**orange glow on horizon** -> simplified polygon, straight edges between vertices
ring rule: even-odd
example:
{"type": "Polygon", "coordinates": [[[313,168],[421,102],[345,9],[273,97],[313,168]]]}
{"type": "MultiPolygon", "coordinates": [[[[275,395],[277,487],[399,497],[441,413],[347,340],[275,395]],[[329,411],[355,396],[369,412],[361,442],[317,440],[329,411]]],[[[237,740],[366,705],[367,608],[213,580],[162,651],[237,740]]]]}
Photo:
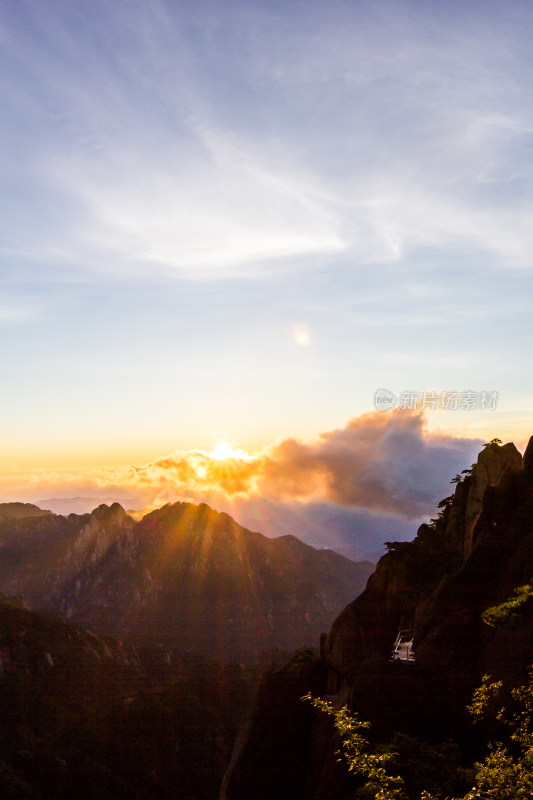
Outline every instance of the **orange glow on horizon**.
{"type": "Polygon", "coordinates": [[[86,468],[61,464],[61,451],[53,453],[59,464],[37,463],[28,469],[22,459],[0,466],[0,497],[2,501],[18,500],[36,502],[57,498],[77,499],[94,498],[99,502],[113,497],[129,508],[154,508],[178,500],[197,502],[211,501],[214,507],[234,500],[238,503],[260,498],[279,503],[326,502],[403,514],[407,514],[412,505],[377,484],[371,493],[366,478],[369,466],[378,474],[386,473],[379,445],[388,432],[406,431],[412,441],[422,443],[421,452],[430,454],[434,445],[437,460],[448,439],[452,446],[469,452],[463,466],[471,462],[473,445],[497,436],[504,441],[513,440],[521,450],[525,450],[526,437],[506,437],[499,410],[475,419],[468,430],[460,431],[456,421],[463,419],[459,414],[438,416],[396,409],[386,413],[374,411],[350,419],[345,424],[307,440],[294,436],[249,452],[213,438],[210,450],[194,448],[176,450],[164,456],[140,461],[136,458],[117,466],[100,464],[86,468]],[[484,431],[485,419],[493,420],[490,433],[484,431]],[[470,446],[468,441],[474,431],[477,435],[470,446]]]}

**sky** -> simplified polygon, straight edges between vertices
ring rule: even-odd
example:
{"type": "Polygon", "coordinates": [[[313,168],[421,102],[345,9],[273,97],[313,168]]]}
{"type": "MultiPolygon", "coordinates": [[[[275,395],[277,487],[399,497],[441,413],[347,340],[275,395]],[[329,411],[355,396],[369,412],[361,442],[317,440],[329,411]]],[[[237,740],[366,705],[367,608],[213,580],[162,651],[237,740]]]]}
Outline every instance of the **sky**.
{"type": "Polygon", "coordinates": [[[333,514],[392,515],[399,527],[427,512],[453,470],[469,465],[483,442],[498,437],[523,449],[531,433],[533,300],[533,51],[533,4],[519,0],[456,2],[366,2],[97,0],[5,0],[0,6],[0,354],[3,376],[0,397],[0,500],[90,496],[122,497],[137,505],[185,495],[200,499],[216,489],[218,506],[253,495],[270,506],[270,518],[323,503],[333,514]],[[379,458],[367,455],[365,475],[388,460],[387,436],[409,429],[416,447],[434,455],[437,472],[423,488],[393,501],[370,491],[333,491],[344,480],[352,481],[353,461],[341,459],[346,476],[318,458],[325,443],[348,437],[352,452],[362,445],[349,437],[355,429],[373,435],[379,458]],[[222,441],[245,457],[229,459],[240,476],[247,464],[254,479],[233,492],[216,472],[224,460],[210,456],[222,441]],[[161,463],[200,464],[207,470],[205,483],[167,471],[163,492],[161,463]],[[311,488],[286,489],[303,453],[323,465],[303,472],[311,488]],[[375,395],[380,389],[393,394],[396,409],[376,410],[375,395]]]}

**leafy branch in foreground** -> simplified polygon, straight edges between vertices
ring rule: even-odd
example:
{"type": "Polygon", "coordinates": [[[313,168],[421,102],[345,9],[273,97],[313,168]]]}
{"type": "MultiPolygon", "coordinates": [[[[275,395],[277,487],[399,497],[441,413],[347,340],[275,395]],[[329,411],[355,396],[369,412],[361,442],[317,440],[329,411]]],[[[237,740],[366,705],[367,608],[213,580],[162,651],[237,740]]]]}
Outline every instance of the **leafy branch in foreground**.
{"type": "Polygon", "coordinates": [[[483,612],[482,617],[483,621],[488,625],[492,627],[496,627],[506,624],[513,624],[519,621],[521,615],[529,598],[533,597],[533,584],[525,584],[514,589],[512,595],[504,602],[497,606],[490,607],[483,612]]]}
{"type": "MultiPolygon", "coordinates": [[[[487,755],[483,761],[474,765],[473,773],[450,763],[450,767],[460,776],[460,772],[469,773],[467,786],[474,782],[474,786],[457,800],[531,800],[533,796],[533,666],[528,684],[506,692],[501,681],[491,682],[490,676],[484,676],[481,685],[475,692],[468,710],[475,722],[496,718],[508,731],[506,743],[489,744],[487,755]]],[[[348,769],[360,778],[361,783],[353,795],[361,800],[406,800],[413,797],[422,800],[440,800],[445,781],[439,782],[438,794],[412,787],[409,791],[402,776],[390,774],[392,766],[405,769],[409,766],[403,763],[406,754],[400,752],[402,748],[395,747],[395,740],[389,745],[390,749],[372,752],[364,733],[371,723],[360,720],[357,714],[346,707],[338,710],[331,703],[314,698],[309,693],[303,699],[312,703],[314,707],[330,715],[341,738],[341,748],[338,752],[348,764],[348,769]]],[[[420,758],[427,752],[427,745],[421,742],[420,758]]],[[[396,745],[402,742],[396,738],[396,745]]]]}
{"type": "Polygon", "coordinates": [[[488,754],[483,762],[476,764],[476,785],[463,800],[530,800],[533,796],[533,670],[530,667],[528,684],[510,690],[511,701],[505,705],[500,705],[504,686],[501,681],[490,683],[490,676],[484,676],[481,686],[475,691],[472,704],[468,709],[475,721],[480,721],[492,715],[509,729],[509,747],[500,742],[490,745],[488,754]]]}
{"type": "Polygon", "coordinates": [[[396,755],[392,753],[371,753],[369,742],[361,732],[370,727],[370,723],[360,720],[356,712],[350,712],[346,706],[340,709],[335,709],[331,703],[313,697],[308,694],[301,699],[312,703],[314,707],[332,716],[334,724],[341,738],[341,748],[338,752],[347,763],[350,771],[364,779],[364,783],[358,793],[358,797],[379,800],[406,800],[407,796],[404,790],[404,780],[399,776],[394,776],[389,773],[387,768],[396,755]]]}

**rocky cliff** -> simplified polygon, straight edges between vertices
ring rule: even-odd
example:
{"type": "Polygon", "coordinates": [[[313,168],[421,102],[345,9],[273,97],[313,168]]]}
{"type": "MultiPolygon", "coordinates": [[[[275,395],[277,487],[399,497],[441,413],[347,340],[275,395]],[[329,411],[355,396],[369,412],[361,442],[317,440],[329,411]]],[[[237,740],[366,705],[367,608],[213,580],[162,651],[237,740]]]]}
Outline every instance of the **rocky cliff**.
{"type": "Polygon", "coordinates": [[[127,691],[133,692],[139,684],[141,667],[138,657],[119,642],[100,638],[85,630],[25,609],[20,599],[1,595],[0,600],[0,796],[6,800],[41,800],[45,797],[62,799],[69,797],[87,798],[98,796],[103,800],[126,796],[126,784],[110,770],[95,744],[106,736],[103,717],[127,691]]]}
{"type": "Polygon", "coordinates": [[[136,653],[119,642],[25,609],[20,598],[1,596],[0,601],[0,797],[4,800],[155,800],[215,800],[229,757],[242,711],[248,699],[253,672],[245,668],[181,659],[165,659],[167,670],[154,669],[157,651],[136,653]]]}
{"type": "MultiPolygon", "coordinates": [[[[533,436],[523,459],[512,443],[500,447],[495,441],[485,447],[473,469],[456,480],[455,493],[440,504],[437,518],[420,527],[413,542],[390,544],[388,553],[381,559],[364,592],[337,617],[324,645],[320,664],[326,673],[319,691],[331,695],[340,706],[347,702],[372,724],[377,736],[390,736],[395,729],[436,741],[452,736],[466,744],[471,735],[465,708],[485,672],[514,684],[524,681],[528,664],[533,661],[533,601],[526,598],[509,623],[486,625],[482,618],[483,611],[506,602],[516,588],[530,583],[533,577],[533,436]],[[390,660],[395,639],[401,629],[414,636],[415,662],[405,663],[390,660]]],[[[330,732],[316,734],[308,725],[303,736],[310,742],[300,761],[301,780],[287,792],[282,770],[278,769],[275,753],[281,740],[289,748],[291,734],[275,716],[276,730],[265,710],[275,677],[266,675],[254,716],[249,722],[249,740],[261,738],[272,754],[262,753],[263,772],[268,775],[269,794],[259,797],[298,800],[344,800],[351,796],[335,764],[330,732]]],[[[241,754],[226,777],[223,800],[242,800],[262,791],[261,774],[249,769],[249,750],[241,743],[241,754]]],[[[285,701],[278,684],[273,702],[283,705],[285,701]]],[[[287,704],[292,702],[291,687],[287,684],[287,704]]]]}
{"type": "Polygon", "coordinates": [[[290,650],[315,642],[350,598],[361,592],[374,566],[368,562],[354,563],[332,551],[317,550],[288,535],[273,540],[243,528],[226,514],[220,514],[207,506],[181,502],[162,507],[136,523],[119,504],[100,506],[89,515],[52,515],[0,521],[0,591],[26,596],[34,609],[57,615],[102,634],[117,636],[140,645],[160,643],[170,647],[208,654],[226,661],[252,660],[263,650],[274,647],[290,650]]]}
{"type": "Polygon", "coordinates": [[[0,595],[0,677],[24,675],[32,679],[42,679],[50,692],[68,693],[72,687],[77,693],[80,688],[79,676],[83,674],[83,685],[88,694],[95,695],[102,692],[104,676],[114,673],[115,677],[123,673],[130,676],[140,672],[141,663],[133,650],[125,648],[121,641],[99,637],[81,627],[68,625],[61,621],[31,611],[25,607],[23,598],[0,595]]]}

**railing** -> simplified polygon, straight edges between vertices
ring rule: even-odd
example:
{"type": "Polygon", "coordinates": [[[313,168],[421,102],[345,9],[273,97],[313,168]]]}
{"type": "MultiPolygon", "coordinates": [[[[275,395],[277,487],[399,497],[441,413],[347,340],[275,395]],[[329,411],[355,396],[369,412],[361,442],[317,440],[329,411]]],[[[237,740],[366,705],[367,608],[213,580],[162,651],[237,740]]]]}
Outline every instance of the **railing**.
{"type": "Polygon", "coordinates": [[[395,661],[396,660],[410,663],[414,663],[415,659],[415,654],[413,646],[414,632],[411,630],[405,630],[398,633],[393,649],[391,660],[395,661]]]}

